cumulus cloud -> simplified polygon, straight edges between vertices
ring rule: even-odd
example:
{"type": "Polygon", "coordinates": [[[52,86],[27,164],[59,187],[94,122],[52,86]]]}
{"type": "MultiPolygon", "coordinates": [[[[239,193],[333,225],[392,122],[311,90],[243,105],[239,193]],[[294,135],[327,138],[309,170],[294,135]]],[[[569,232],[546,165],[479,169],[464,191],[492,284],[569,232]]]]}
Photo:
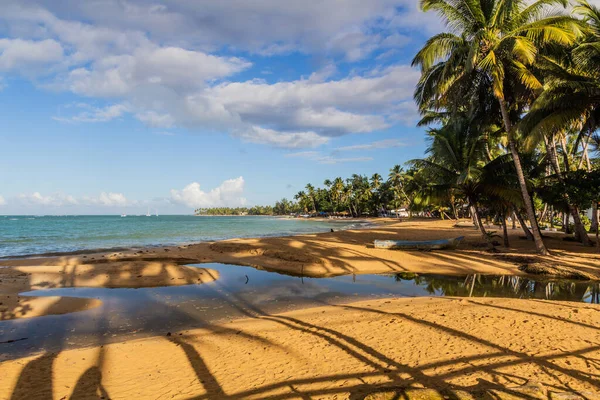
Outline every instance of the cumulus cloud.
{"type": "Polygon", "coordinates": [[[183,128],[193,131],[207,131],[233,134],[245,141],[283,148],[313,148],[329,142],[329,138],[354,133],[367,133],[388,128],[398,123],[413,124],[417,114],[411,95],[420,73],[407,65],[391,66],[337,79],[336,61],[356,62],[372,54],[400,48],[410,41],[404,29],[418,19],[416,6],[412,0],[348,0],[342,8],[337,0],[306,4],[276,0],[216,2],[189,2],[175,1],[159,5],[150,0],[100,0],[92,2],[59,2],[48,0],[5,0],[0,18],[0,30],[9,38],[0,40],[0,70],[23,65],[50,65],[51,76],[43,82],[44,87],[71,92],[82,96],[106,99],[110,105],[54,118],[60,121],[77,122],[105,122],[129,114],[149,127],[162,129],[183,128]],[[256,79],[235,81],[236,75],[252,66],[247,59],[226,55],[241,51],[269,55],[296,52],[325,56],[329,63],[306,78],[270,83],[256,79]],[[404,19],[406,13],[414,16],[410,22],[404,19]]]}
{"type": "Polygon", "coordinates": [[[246,200],[243,196],[245,182],[242,176],[224,181],[220,186],[209,191],[203,191],[198,182],[194,182],[188,185],[181,190],[171,189],[171,199],[175,202],[191,208],[214,207],[224,206],[229,207],[245,206],[246,200]]]}
{"type": "MultiPolygon", "coordinates": [[[[427,29],[429,25],[440,26],[437,18],[424,18],[420,15],[415,0],[346,0],[342,7],[338,0],[324,0],[317,2],[298,2],[274,0],[247,1],[241,0],[206,2],[173,1],[158,6],[154,0],[105,0],[97,1],[61,2],[50,0],[29,0],[28,3],[43,7],[61,19],[79,19],[116,31],[132,30],[149,33],[152,38],[164,42],[200,47],[206,50],[229,47],[267,55],[282,54],[297,51],[308,53],[334,51],[351,60],[358,58],[374,49],[378,43],[395,34],[397,29],[405,27],[427,29]]],[[[4,0],[9,4],[20,4],[15,0],[4,0]]]]}
{"type": "Polygon", "coordinates": [[[3,206],[7,204],[6,200],[5,199],[1,194],[0,197],[0,206],[3,206]]]}
{"type": "Polygon", "coordinates": [[[54,40],[49,39],[38,41],[15,39],[0,39],[0,70],[7,71],[17,69],[22,70],[35,67],[38,68],[51,63],[57,62],[62,60],[64,54],[61,44],[54,40]]]}
{"type": "Polygon", "coordinates": [[[116,97],[127,95],[140,88],[155,86],[159,86],[186,92],[193,88],[201,88],[209,81],[229,76],[249,67],[250,63],[238,58],[231,57],[227,58],[210,55],[199,51],[191,51],[174,47],[162,48],[154,46],[135,50],[132,54],[128,54],[104,58],[97,61],[89,68],[79,68],[72,70],[64,80],[62,85],[75,93],[87,96],[116,97]]]}

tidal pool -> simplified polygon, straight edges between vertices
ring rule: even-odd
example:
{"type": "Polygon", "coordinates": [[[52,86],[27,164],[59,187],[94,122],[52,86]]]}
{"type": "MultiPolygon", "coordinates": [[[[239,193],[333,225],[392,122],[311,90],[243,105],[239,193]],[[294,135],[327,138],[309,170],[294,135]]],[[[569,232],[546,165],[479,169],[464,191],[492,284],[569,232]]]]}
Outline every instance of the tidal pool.
{"type": "Polygon", "coordinates": [[[277,313],[300,308],[345,303],[366,299],[391,297],[453,296],[529,298],[600,303],[600,284],[596,283],[559,280],[546,280],[512,276],[471,275],[467,276],[450,276],[419,274],[348,275],[330,278],[305,278],[246,267],[220,264],[198,264],[194,266],[218,270],[220,277],[216,282],[194,285],[132,289],[83,288],[64,288],[32,291],[21,294],[36,296],[69,296],[101,299],[103,303],[100,307],[80,312],[0,322],[0,342],[18,340],[0,345],[0,360],[19,357],[44,351],[60,351],[67,348],[100,345],[140,337],[161,335],[186,329],[209,328],[229,320],[277,313]]]}

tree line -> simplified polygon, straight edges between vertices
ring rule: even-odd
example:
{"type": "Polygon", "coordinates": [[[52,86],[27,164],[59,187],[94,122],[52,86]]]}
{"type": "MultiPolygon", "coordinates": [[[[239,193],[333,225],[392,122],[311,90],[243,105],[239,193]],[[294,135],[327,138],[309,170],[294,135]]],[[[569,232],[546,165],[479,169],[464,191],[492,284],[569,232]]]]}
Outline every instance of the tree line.
{"type": "Polygon", "coordinates": [[[484,213],[493,214],[504,222],[509,214],[523,215],[530,225],[522,224],[527,236],[533,239],[538,253],[549,254],[540,231],[540,223],[549,218],[552,224],[557,211],[567,215],[566,229],[572,217],[575,238],[585,245],[592,244],[580,211],[594,206],[591,230],[598,230],[597,203],[600,196],[600,176],[597,159],[590,154],[600,142],[596,133],[600,123],[600,9],[583,0],[572,3],[565,0],[512,1],[494,0],[420,0],[423,11],[437,13],[449,29],[430,38],[413,59],[413,66],[421,68],[421,75],[414,96],[422,117],[419,125],[428,127],[429,146],[425,158],[410,162],[429,183],[418,190],[416,201],[420,204],[455,204],[457,199],[468,204],[484,237],[491,241],[481,221],[484,213]]]}

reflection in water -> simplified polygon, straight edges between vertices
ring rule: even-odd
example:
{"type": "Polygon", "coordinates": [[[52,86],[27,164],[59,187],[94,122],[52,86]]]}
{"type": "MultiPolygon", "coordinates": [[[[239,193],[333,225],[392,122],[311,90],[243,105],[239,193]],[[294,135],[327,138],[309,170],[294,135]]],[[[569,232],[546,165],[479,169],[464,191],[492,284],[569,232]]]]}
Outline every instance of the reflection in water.
{"type": "Polygon", "coordinates": [[[564,280],[534,280],[529,278],[517,276],[498,276],[477,274],[460,277],[433,275],[419,275],[411,273],[402,273],[394,275],[397,282],[408,281],[425,288],[429,294],[433,295],[467,297],[494,297],[574,301],[600,304],[600,283],[594,283],[564,280]]]}
{"type": "Polygon", "coordinates": [[[121,341],[136,337],[153,336],[195,328],[210,328],[229,320],[254,316],[257,310],[268,315],[305,307],[320,306],[326,304],[342,304],[365,299],[392,297],[447,296],[479,296],[581,301],[599,303],[600,284],[583,282],[536,280],[513,276],[488,276],[484,275],[454,276],[404,274],[364,275],[349,275],[332,278],[304,278],[245,267],[217,264],[200,264],[196,266],[218,271],[219,280],[205,284],[137,289],[65,288],[33,291],[25,294],[35,296],[68,296],[102,299],[102,306],[87,311],[17,320],[0,321],[0,338],[4,340],[27,337],[27,340],[3,345],[0,361],[43,351],[55,351],[72,347],[89,346],[121,341]]]}

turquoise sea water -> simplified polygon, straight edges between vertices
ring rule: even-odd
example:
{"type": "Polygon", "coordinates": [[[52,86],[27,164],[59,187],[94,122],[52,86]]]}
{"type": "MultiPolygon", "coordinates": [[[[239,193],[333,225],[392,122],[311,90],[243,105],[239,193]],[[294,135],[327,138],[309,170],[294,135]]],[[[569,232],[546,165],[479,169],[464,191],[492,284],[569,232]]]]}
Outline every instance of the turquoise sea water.
{"type": "Polygon", "coordinates": [[[126,248],[146,246],[171,245],[240,237],[261,237],[323,232],[333,229],[344,229],[354,225],[347,221],[327,222],[270,217],[201,217],[181,215],[177,216],[131,216],[123,217],[117,216],[0,216],[0,257],[5,257],[101,249],[126,248]]]}

